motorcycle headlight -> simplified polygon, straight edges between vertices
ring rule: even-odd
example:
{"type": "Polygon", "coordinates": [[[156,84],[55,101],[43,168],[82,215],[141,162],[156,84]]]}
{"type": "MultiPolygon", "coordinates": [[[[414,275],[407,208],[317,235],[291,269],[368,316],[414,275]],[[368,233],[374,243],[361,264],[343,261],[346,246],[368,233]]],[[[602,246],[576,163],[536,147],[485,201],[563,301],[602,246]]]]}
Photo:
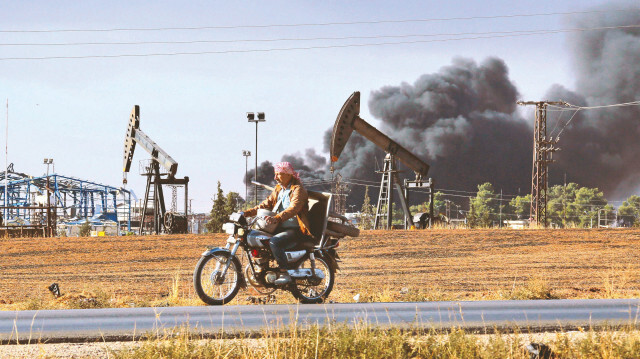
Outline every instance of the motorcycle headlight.
{"type": "Polygon", "coordinates": [[[235,234],[235,224],[233,223],[226,223],[222,225],[222,228],[224,232],[231,235],[235,234]]]}

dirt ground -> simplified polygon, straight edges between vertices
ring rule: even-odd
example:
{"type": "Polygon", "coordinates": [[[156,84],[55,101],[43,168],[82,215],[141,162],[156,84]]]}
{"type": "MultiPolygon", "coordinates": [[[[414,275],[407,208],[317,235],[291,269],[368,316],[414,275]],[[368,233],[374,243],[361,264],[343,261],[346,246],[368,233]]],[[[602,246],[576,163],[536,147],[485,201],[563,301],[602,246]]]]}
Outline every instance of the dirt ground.
{"type": "MultiPolygon", "coordinates": [[[[360,237],[343,239],[338,250],[342,260],[334,291],[328,298],[337,302],[353,302],[357,293],[359,301],[514,299],[539,298],[611,298],[640,296],[640,229],[497,230],[451,230],[437,229],[413,231],[364,231],[360,237]]],[[[201,305],[193,292],[191,279],[193,268],[207,245],[222,245],[226,236],[222,234],[76,238],[34,238],[0,239],[0,309],[39,309],[35,301],[53,300],[47,288],[53,282],[58,283],[63,294],[88,301],[93,296],[108,297],[113,306],[157,305],[164,300],[167,305],[201,305]]],[[[294,302],[289,293],[279,293],[275,299],[279,302],[294,302]]],[[[239,295],[233,304],[246,304],[246,292],[239,295]]]]}

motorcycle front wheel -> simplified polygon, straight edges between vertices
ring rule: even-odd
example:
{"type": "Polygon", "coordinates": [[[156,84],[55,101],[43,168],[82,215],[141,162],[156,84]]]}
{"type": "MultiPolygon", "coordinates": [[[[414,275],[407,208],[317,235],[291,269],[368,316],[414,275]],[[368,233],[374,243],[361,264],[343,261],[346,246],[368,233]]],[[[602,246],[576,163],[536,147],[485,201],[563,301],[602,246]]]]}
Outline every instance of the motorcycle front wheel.
{"type": "MultiPolygon", "coordinates": [[[[322,303],[328,296],[333,288],[335,276],[335,269],[330,267],[325,260],[318,256],[315,260],[316,269],[321,270],[325,276],[322,280],[312,279],[299,279],[295,280],[291,288],[291,292],[298,301],[305,304],[322,303]]],[[[308,259],[299,266],[299,268],[311,268],[311,261],[308,259]]]]}
{"type": "Polygon", "coordinates": [[[193,279],[195,291],[202,301],[210,305],[221,305],[230,302],[237,294],[240,288],[241,268],[238,260],[227,252],[220,252],[207,256],[202,256],[196,266],[193,279]],[[222,272],[229,260],[230,262],[226,274],[222,278],[222,272]]]}

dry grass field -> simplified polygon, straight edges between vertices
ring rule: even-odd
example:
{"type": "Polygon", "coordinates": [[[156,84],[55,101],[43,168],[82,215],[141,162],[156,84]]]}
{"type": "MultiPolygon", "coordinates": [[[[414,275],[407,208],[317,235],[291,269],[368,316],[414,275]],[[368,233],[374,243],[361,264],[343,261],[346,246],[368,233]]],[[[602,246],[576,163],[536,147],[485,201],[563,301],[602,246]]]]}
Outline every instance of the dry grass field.
{"type": "MultiPolygon", "coordinates": [[[[640,296],[640,229],[498,230],[454,230],[436,229],[417,231],[364,231],[359,238],[342,240],[339,251],[342,260],[335,287],[329,299],[338,302],[353,302],[357,293],[360,301],[461,300],[551,298],[615,298],[640,296]]],[[[202,304],[193,293],[191,277],[194,266],[207,245],[223,245],[225,234],[77,238],[36,238],[0,239],[0,309],[89,308],[96,307],[186,305],[202,304]],[[54,300],[46,287],[55,282],[59,284],[63,297],[54,300]]],[[[282,303],[293,302],[293,296],[284,292],[277,292],[276,301],[282,303]]],[[[250,293],[241,292],[232,304],[246,304],[250,293]]]]}

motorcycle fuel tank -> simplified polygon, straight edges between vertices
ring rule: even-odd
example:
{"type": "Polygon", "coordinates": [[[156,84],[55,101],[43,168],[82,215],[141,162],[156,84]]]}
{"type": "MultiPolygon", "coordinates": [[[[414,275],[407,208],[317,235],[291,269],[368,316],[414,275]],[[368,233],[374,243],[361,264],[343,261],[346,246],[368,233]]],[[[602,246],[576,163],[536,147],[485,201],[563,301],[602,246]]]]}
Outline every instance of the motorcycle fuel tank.
{"type": "Polygon", "coordinates": [[[247,235],[247,243],[248,243],[250,247],[264,247],[268,244],[268,240],[272,238],[273,235],[267,233],[262,231],[256,230],[250,230],[250,231],[247,235]]]}

